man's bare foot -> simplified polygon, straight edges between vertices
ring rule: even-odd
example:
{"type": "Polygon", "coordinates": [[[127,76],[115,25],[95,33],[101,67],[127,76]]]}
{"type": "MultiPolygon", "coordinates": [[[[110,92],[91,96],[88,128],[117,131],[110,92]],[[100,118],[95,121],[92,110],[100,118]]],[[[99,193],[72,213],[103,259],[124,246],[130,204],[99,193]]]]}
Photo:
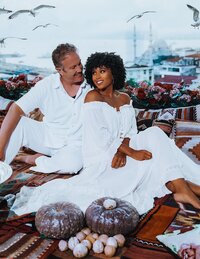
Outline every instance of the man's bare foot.
{"type": "Polygon", "coordinates": [[[196,184],[189,181],[187,181],[187,183],[191,190],[198,196],[200,196],[200,186],[196,184]]]}
{"type": "Polygon", "coordinates": [[[174,193],[174,195],[173,195],[176,202],[186,203],[190,204],[194,207],[198,209],[200,209],[200,201],[196,195],[191,191],[192,192],[184,193],[174,193]]]}
{"type": "Polygon", "coordinates": [[[18,156],[14,159],[17,161],[24,162],[31,165],[36,165],[35,162],[35,161],[38,157],[43,156],[43,154],[37,153],[33,155],[30,155],[18,156]]]}
{"type": "Polygon", "coordinates": [[[173,180],[166,183],[166,187],[174,194],[174,198],[176,202],[187,203],[191,204],[194,207],[198,209],[200,209],[200,201],[196,195],[190,187],[190,186],[187,181],[186,182],[184,178],[180,178],[173,180]]]}

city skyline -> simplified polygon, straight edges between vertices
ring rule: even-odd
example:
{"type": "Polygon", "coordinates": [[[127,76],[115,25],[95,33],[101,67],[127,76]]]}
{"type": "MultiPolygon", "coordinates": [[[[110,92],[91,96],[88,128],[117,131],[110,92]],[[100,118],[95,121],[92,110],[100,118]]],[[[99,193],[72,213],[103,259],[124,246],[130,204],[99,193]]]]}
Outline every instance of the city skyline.
{"type": "MultiPolygon", "coordinates": [[[[16,39],[6,39],[5,46],[0,48],[0,53],[18,53],[26,55],[20,58],[21,62],[28,63],[38,64],[38,67],[44,61],[40,57],[50,55],[52,51],[59,43],[66,42],[74,43],[78,48],[84,62],[89,54],[96,51],[113,51],[118,53],[127,61],[132,52],[133,25],[135,25],[138,44],[138,54],[148,46],[149,36],[149,26],[152,25],[153,41],[163,39],[171,43],[174,48],[180,46],[180,42],[188,41],[191,47],[197,47],[200,36],[200,30],[196,29],[191,26],[193,22],[193,12],[186,6],[189,4],[200,9],[200,3],[196,0],[176,0],[172,1],[166,0],[161,1],[157,0],[127,0],[121,1],[107,0],[81,0],[75,2],[63,0],[45,0],[42,2],[38,0],[21,1],[13,0],[2,0],[0,7],[14,11],[21,9],[31,9],[41,4],[46,4],[55,6],[57,8],[41,9],[35,17],[28,14],[23,14],[13,19],[8,19],[9,14],[0,14],[0,23],[1,30],[0,35],[0,39],[6,37],[22,37],[28,39],[23,41],[16,39]],[[128,18],[148,10],[155,11],[155,13],[148,13],[138,19],[136,17],[127,23],[128,18]],[[55,24],[56,26],[41,27],[33,31],[36,26],[48,23],[55,24]]],[[[48,58],[46,64],[51,61],[48,58]]]]}

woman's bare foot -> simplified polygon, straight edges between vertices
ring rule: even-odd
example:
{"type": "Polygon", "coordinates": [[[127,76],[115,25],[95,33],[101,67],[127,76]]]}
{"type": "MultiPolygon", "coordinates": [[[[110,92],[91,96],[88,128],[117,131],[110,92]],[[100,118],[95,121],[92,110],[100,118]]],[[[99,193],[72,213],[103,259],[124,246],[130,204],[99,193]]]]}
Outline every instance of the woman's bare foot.
{"type": "Polygon", "coordinates": [[[17,161],[24,162],[31,165],[36,165],[35,162],[35,161],[38,157],[43,156],[43,154],[37,153],[33,155],[30,155],[18,156],[14,159],[17,161]]]}

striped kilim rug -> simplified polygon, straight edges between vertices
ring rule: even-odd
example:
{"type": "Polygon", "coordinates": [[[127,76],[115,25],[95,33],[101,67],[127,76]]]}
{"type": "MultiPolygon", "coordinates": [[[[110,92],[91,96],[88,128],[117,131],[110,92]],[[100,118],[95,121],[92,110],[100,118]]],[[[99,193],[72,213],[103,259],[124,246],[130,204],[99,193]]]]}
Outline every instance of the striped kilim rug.
{"type": "MultiPolygon", "coordinates": [[[[156,240],[156,235],[166,232],[172,232],[176,228],[191,228],[191,220],[187,220],[188,216],[181,212],[171,196],[169,195],[157,200],[156,200],[154,208],[148,213],[142,216],[135,232],[128,236],[124,249],[118,249],[114,258],[117,259],[122,258],[126,259],[137,258],[174,258],[173,254],[163,246],[160,242],[156,240]],[[181,225],[180,217],[183,220],[181,225]],[[177,224],[173,223],[177,221],[177,224]],[[185,220],[183,219],[184,214],[185,220]]],[[[5,204],[0,204],[0,258],[35,258],[66,258],[70,259],[74,258],[71,251],[64,252],[60,252],[57,248],[58,241],[51,239],[44,239],[37,231],[34,224],[34,214],[29,214],[22,217],[18,217],[10,212],[9,211],[5,204]]],[[[13,163],[14,173],[12,177],[3,184],[0,185],[0,196],[10,193],[16,193],[25,184],[31,186],[38,186],[50,180],[60,177],[65,179],[69,177],[68,175],[61,175],[55,174],[45,175],[40,173],[36,173],[28,169],[26,165],[21,163],[21,165],[13,163]]],[[[91,253],[85,258],[106,258],[104,255],[91,253]]],[[[194,224],[200,221],[198,213],[194,219],[194,224]]],[[[192,207],[191,210],[195,211],[192,207]]],[[[193,217],[195,212],[192,213],[193,217]]]]}

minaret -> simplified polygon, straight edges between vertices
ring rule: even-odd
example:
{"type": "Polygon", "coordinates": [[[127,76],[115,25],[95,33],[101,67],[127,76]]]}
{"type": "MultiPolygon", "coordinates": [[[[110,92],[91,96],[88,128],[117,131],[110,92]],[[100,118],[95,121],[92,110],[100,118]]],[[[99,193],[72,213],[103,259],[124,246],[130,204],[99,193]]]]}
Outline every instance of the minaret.
{"type": "Polygon", "coordinates": [[[133,64],[136,64],[136,28],[134,23],[133,30],[133,64]]]}
{"type": "Polygon", "coordinates": [[[153,52],[152,54],[153,50],[153,39],[152,30],[152,26],[150,22],[150,25],[149,30],[150,28],[149,35],[149,66],[153,66],[153,52]]]}

